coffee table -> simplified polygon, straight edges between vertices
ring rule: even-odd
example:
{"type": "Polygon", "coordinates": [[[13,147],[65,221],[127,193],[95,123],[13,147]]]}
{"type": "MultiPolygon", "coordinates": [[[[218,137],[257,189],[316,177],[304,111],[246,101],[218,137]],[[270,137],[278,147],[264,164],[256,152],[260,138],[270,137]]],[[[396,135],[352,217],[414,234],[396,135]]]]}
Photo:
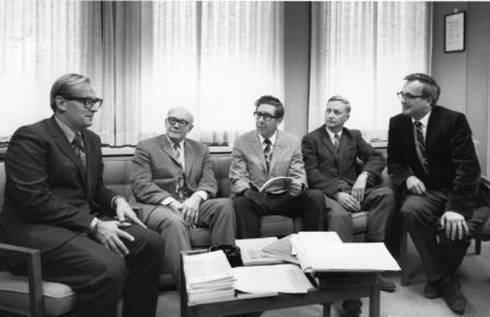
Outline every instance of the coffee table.
{"type": "Polygon", "coordinates": [[[271,297],[238,299],[188,306],[185,277],[181,266],[180,292],[181,304],[181,316],[186,317],[212,317],[278,309],[315,304],[323,304],[323,316],[330,316],[330,308],[331,303],[347,299],[356,298],[369,297],[369,317],[379,317],[380,295],[380,290],[376,283],[378,276],[381,272],[335,272],[317,273],[318,283],[317,287],[305,294],[281,294],[271,297]]]}

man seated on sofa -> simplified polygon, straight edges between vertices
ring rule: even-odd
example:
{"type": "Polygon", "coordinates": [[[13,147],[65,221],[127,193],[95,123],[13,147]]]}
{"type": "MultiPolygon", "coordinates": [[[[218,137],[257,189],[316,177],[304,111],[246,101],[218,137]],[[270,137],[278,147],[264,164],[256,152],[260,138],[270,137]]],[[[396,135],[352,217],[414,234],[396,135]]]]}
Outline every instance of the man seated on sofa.
{"type": "Polygon", "coordinates": [[[303,230],[324,230],[326,209],[322,193],[317,190],[310,190],[306,188],[306,178],[299,140],[290,134],[277,129],[284,117],[284,109],[280,100],[272,96],[262,96],[256,101],[255,106],[256,129],[242,135],[235,141],[232,151],[232,161],[230,171],[231,191],[235,194],[234,201],[237,220],[237,237],[242,238],[252,238],[260,236],[260,217],[267,215],[283,215],[291,217],[303,217],[303,230]],[[257,190],[269,179],[278,176],[288,176],[292,178],[261,192],[257,190]]]}
{"type": "Polygon", "coordinates": [[[184,108],[172,108],[168,112],[165,124],[167,133],[153,138],[142,141],[137,145],[132,163],[131,174],[133,191],[139,203],[138,215],[148,227],[160,233],[164,239],[165,246],[164,259],[164,266],[171,269],[177,283],[179,279],[180,261],[180,251],[191,249],[189,227],[209,227],[211,235],[212,244],[219,245],[223,244],[234,245],[235,233],[235,217],[232,200],[225,198],[210,199],[217,193],[217,183],[214,174],[208,148],[204,144],[185,137],[193,129],[193,115],[184,108]]]}
{"type": "Polygon", "coordinates": [[[95,114],[102,104],[102,99],[98,98],[89,78],[78,74],[65,74],[52,85],[50,99],[53,116],[33,124],[21,127],[14,134],[10,141],[5,161],[6,181],[3,227],[8,242],[18,245],[41,250],[42,273],[45,280],[64,283],[76,290],[77,296],[73,313],[77,316],[117,316],[117,305],[121,294],[125,297],[121,316],[155,316],[158,292],[158,280],[163,244],[159,236],[144,227],[124,198],[106,187],[102,181],[103,169],[100,137],[86,128],[92,125],[95,114]]]}
{"type": "MultiPolygon", "coordinates": [[[[351,214],[363,210],[368,211],[367,231],[366,242],[384,242],[387,223],[392,217],[395,206],[394,192],[388,187],[380,186],[381,174],[385,166],[385,161],[382,154],[378,152],[363,139],[360,131],[348,129],[344,127],[345,122],[349,119],[351,108],[349,101],[344,97],[337,95],[330,98],[327,103],[325,113],[325,124],[303,137],[302,144],[302,149],[309,186],[320,190],[326,195],[325,199],[331,209],[327,216],[328,230],[338,231],[344,241],[352,241],[352,219],[351,214]],[[358,160],[362,161],[363,165],[362,171],[357,173],[358,160]]],[[[394,291],[395,287],[394,283],[384,278],[381,281],[381,289],[387,291],[394,291]]]]}

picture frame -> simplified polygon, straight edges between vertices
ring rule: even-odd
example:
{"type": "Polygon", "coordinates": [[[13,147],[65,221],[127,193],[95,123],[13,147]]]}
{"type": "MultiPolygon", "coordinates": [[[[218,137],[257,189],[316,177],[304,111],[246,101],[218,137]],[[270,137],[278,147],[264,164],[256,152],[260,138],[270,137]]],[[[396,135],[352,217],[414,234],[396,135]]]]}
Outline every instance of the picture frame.
{"type": "Polygon", "coordinates": [[[465,45],[466,11],[460,11],[458,12],[451,13],[444,15],[444,52],[447,53],[461,52],[465,51],[465,45]]]}

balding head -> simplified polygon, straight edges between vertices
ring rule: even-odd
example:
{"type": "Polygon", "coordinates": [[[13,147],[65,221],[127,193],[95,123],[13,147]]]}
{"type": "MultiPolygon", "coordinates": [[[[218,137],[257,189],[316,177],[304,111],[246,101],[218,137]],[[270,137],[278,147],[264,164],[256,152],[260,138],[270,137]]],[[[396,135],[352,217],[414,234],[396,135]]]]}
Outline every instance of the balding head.
{"type": "Polygon", "coordinates": [[[193,128],[193,115],[186,108],[180,107],[174,107],[168,111],[166,120],[165,120],[167,132],[168,137],[174,142],[179,142],[183,140],[186,136],[193,128]]]}

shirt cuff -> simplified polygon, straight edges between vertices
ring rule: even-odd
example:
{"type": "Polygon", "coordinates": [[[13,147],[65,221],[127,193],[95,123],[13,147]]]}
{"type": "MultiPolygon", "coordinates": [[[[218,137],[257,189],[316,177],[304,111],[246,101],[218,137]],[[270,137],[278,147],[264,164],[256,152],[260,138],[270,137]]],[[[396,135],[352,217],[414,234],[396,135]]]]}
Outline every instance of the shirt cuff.
{"type": "Polygon", "coordinates": [[[169,206],[171,203],[176,202],[178,201],[174,198],[170,196],[162,200],[160,204],[165,206],[169,206]]]}
{"type": "Polygon", "coordinates": [[[203,201],[206,201],[208,198],[208,194],[207,192],[203,190],[198,190],[200,191],[197,191],[193,194],[200,196],[203,201]]]}
{"type": "Polygon", "coordinates": [[[95,233],[97,225],[98,225],[99,221],[100,220],[96,217],[94,217],[89,226],[90,233],[93,234],[95,233]]]}
{"type": "Polygon", "coordinates": [[[119,198],[124,198],[124,196],[120,195],[115,195],[111,200],[111,205],[112,209],[114,209],[115,210],[117,206],[116,204],[116,200],[119,198]]]}

